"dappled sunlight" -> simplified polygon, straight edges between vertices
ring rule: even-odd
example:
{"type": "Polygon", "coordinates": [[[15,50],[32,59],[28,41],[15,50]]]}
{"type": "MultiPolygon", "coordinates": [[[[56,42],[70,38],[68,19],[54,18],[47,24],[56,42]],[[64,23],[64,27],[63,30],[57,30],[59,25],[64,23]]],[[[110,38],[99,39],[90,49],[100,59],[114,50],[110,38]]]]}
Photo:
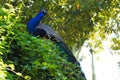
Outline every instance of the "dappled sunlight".
{"type": "MultiPolygon", "coordinates": [[[[95,76],[96,80],[119,80],[120,78],[120,71],[118,66],[118,62],[120,62],[120,55],[118,54],[111,54],[111,51],[109,47],[110,43],[109,40],[107,40],[103,42],[104,50],[102,52],[94,54],[94,60],[95,76]]],[[[92,64],[91,59],[91,53],[89,52],[90,48],[88,47],[87,46],[86,42],[82,48],[81,52],[80,53],[80,57],[78,58],[82,58],[81,65],[85,74],[87,78],[87,80],[92,80],[92,67],[90,66],[92,66],[91,62],[92,64]]]]}

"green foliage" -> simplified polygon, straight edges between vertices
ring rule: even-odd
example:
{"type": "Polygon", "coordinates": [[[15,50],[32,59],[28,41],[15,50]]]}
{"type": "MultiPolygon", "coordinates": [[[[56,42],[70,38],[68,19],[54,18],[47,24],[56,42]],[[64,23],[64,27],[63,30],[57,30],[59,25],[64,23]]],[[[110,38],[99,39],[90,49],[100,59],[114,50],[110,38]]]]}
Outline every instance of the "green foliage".
{"type": "Polygon", "coordinates": [[[26,30],[25,26],[22,22],[21,24],[21,20],[19,17],[19,11],[18,12],[15,11],[17,10],[11,11],[13,9],[7,9],[3,7],[1,7],[0,10],[0,75],[1,73],[0,79],[3,80],[9,79],[12,80],[50,80],[48,79],[57,80],[76,80],[74,79],[85,80],[80,77],[80,72],[79,68],[66,60],[66,56],[61,56],[62,52],[60,52],[57,46],[49,40],[42,39],[38,37],[34,37],[30,35],[29,34],[26,30]]]}
{"type": "Polygon", "coordinates": [[[90,38],[87,41],[90,46],[91,46],[95,53],[96,53],[103,50],[104,49],[103,46],[104,43],[103,42],[109,39],[110,41],[110,37],[109,36],[114,34],[113,40],[111,40],[111,42],[115,43],[111,46],[113,50],[116,50],[117,47],[117,49],[120,48],[116,45],[119,45],[119,38],[118,38],[120,30],[119,27],[120,23],[119,22],[120,19],[119,18],[120,13],[119,12],[119,0],[109,0],[93,1],[95,0],[91,1],[93,0],[90,1],[91,5],[93,3],[92,7],[86,8],[91,10],[90,13],[92,14],[91,19],[93,23],[93,31],[90,32],[88,36],[90,38]],[[117,41],[114,40],[116,39],[117,41]]]}
{"type": "MultiPolygon", "coordinates": [[[[83,44],[85,40],[89,40],[89,38],[92,39],[93,42],[89,41],[89,42],[94,49],[102,49],[102,42],[106,39],[109,34],[114,33],[118,33],[116,34],[117,36],[120,30],[119,27],[119,0],[78,0],[5,0],[0,2],[4,4],[2,5],[7,8],[11,9],[12,12],[16,13],[18,18],[22,19],[21,21],[22,23],[26,23],[29,19],[36,15],[40,10],[42,8],[46,8],[48,11],[48,13],[42,21],[43,23],[47,24],[56,30],[63,38],[69,47],[74,49],[75,52],[76,50],[76,48],[80,49],[80,48],[83,44]],[[117,25],[116,27],[115,29],[115,25],[117,25]],[[95,34],[95,35],[92,34],[96,33],[95,34]],[[100,48],[97,47],[101,46],[100,47],[100,48]]],[[[115,44],[117,44],[116,42],[115,44]]]]}
{"type": "MultiPolygon", "coordinates": [[[[113,50],[119,50],[120,48],[119,44],[120,46],[120,38],[113,38],[112,41],[113,41],[112,46],[113,50]]],[[[119,51],[119,53],[120,53],[120,52],[119,51]]]]}
{"type": "Polygon", "coordinates": [[[69,69],[70,67],[68,66],[73,66],[59,56],[61,52],[58,49],[51,41],[47,40],[46,41],[38,38],[33,37],[27,33],[25,24],[27,23],[29,19],[36,15],[40,10],[41,8],[45,8],[48,10],[48,14],[45,17],[42,22],[49,25],[53,28],[58,31],[61,36],[62,36],[66,43],[76,51],[76,47],[80,48],[86,40],[90,45],[96,53],[97,52],[104,48],[102,46],[102,42],[107,39],[107,36],[113,33],[117,36],[112,39],[113,44],[111,45],[112,49],[116,50],[120,50],[119,49],[120,38],[119,40],[120,33],[120,29],[119,24],[120,26],[119,20],[120,22],[119,15],[120,15],[119,10],[119,0],[0,0],[0,54],[0,74],[4,74],[0,78],[4,80],[7,78],[11,79],[22,78],[27,79],[25,78],[31,79],[37,76],[38,78],[38,72],[41,78],[46,78],[46,76],[52,78],[63,79],[67,79],[70,75],[72,78],[71,73],[74,69],[69,69]],[[69,76],[65,76],[67,73],[69,76]],[[62,67],[58,67],[58,65],[60,66],[62,67]],[[61,62],[59,63],[56,62],[61,62]]]}
{"type": "Polygon", "coordinates": [[[27,0],[22,1],[24,0],[8,1],[6,0],[2,3],[6,6],[4,7],[8,7],[9,6],[5,4],[8,3],[12,5],[12,6],[18,9],[20,9],[22,10],[21,14],[22,22],[25,23],[39,12],[41,8],[46,8],[48,10],[48,14],[47,14],[42,22],[49,25],[57,31],[63,38],[67,44],[71,47],[73,47],[74,44],[77,44],[78,46],[82,46],[82,45],[87,38],[87,36],[92,29],[92,23],[90,19],[91,15],[83,9],[82,8],[79,0],[75,1],[76,0],[29,0],[25,1],[27,0]]]}
{"type": "MultiPolygon", "coordinates": [[[[119,0],[96,0],[98,1],[92,0],[23,0],[14,0],[8,1],[10,0],[3,0],[5,1],[0,1],[6,8],[12,8],[10,7],[16,8],[13,10],[17,10],[21,15],[22,22],[25,23],[32,17],[37,14],[40,10],[43,7],[47,9],[49,13],[48,14],[44,19],[43,22],[49,25],[58,31],[68,45],[73,48],[80,47],[81,47],[85,40],[89,39],[89,38],[91,34],[90,32],[96,33],[96,31],[100,30],[100,33],[98,33],[102,35],[97,37],[99,37],[103,40],[108,36],[105,34],[110,34],[113,32],[115,33],[120,31],[118,25],[119,27],[119,0]],[[112,26],[117,25],[117,27],[116,29],[112,26]],[[75,45],[74,47],[72,46],[75,45]],[[97,30],[96,28],[97,26],[97,30]],[[94,29],[95,27],[95,31],[94,29]],[[23,11],[20,11],[21,10],[23,11]]],[[[98,39],[96,45],[99,46],[97,44],[101,43],[98,39]]],[[[96,40],[94,41],[96,42],[96,40]]]]}

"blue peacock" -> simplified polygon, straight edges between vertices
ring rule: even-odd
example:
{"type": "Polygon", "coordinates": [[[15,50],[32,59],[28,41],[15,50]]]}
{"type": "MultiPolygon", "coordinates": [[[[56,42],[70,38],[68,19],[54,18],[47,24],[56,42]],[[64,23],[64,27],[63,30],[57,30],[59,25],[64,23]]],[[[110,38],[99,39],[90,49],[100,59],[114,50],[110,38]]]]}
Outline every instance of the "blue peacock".
{"type": "MultiPolygon", "coordinates": [[[[44,9],[42,9],[37,15],[28,21],[27,26],[29,33],[34,36],[38,36],[39,35],[41,37],[46,37],[46,38],[51,40],[52,41],[57,44],[61,51],[62,51],[67,54],[67,59],[70,63],[71,62],[76,65],[79,66],[79,67],[81,70],[79,62],[77,60],[73,54],[63,40],[59,34],[49,26],[41,23],[40,22],[42,19],[47,13],[48,12],[44,9]]],[[[82,71],[81,76],[85,78],[84,74],[82,71]]]]}

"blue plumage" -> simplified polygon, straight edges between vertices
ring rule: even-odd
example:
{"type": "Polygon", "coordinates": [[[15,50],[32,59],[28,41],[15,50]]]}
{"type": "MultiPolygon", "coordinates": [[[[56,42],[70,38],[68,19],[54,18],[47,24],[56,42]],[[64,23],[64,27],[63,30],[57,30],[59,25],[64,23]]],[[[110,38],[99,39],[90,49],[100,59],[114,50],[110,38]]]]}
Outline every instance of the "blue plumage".
{"type": "Polygon", "coordinates": [[[44,11],[39,12],[34,18],[33,18],[29,21],[27,25],[29,33],[34,34],[35,33],[35,29],[36,27],[45,15],[44,11]]]}

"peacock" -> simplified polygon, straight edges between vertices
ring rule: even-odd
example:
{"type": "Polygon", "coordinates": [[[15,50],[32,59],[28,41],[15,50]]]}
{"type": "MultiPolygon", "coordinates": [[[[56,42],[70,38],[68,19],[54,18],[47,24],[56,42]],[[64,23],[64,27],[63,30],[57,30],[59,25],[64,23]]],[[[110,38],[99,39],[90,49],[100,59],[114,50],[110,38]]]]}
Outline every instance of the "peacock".
{"type": "MultiPolygon", "coordinates": [[[[80,65],[80,64],[75,57],[66,44],[59,34],[49,26],[41,23],[40,21],[41,21],[43,17],[47,14],[47,11],[44,9],[42,9],[37,15],[28,21],[27,26],[29,33],[34,36],[38,36],[39,34],[40,37],[44,37],[48,39],[49,39],[55,43],[56,43],[56,44],[59,48],[60,50],[67,54],[67,60],[72,63],[78,66],[79,66],[79,67],[81,70],[80,65]]],[[[85,78],[85,76],[83,72],[82,71],[81,76],[85,78]]]]}

